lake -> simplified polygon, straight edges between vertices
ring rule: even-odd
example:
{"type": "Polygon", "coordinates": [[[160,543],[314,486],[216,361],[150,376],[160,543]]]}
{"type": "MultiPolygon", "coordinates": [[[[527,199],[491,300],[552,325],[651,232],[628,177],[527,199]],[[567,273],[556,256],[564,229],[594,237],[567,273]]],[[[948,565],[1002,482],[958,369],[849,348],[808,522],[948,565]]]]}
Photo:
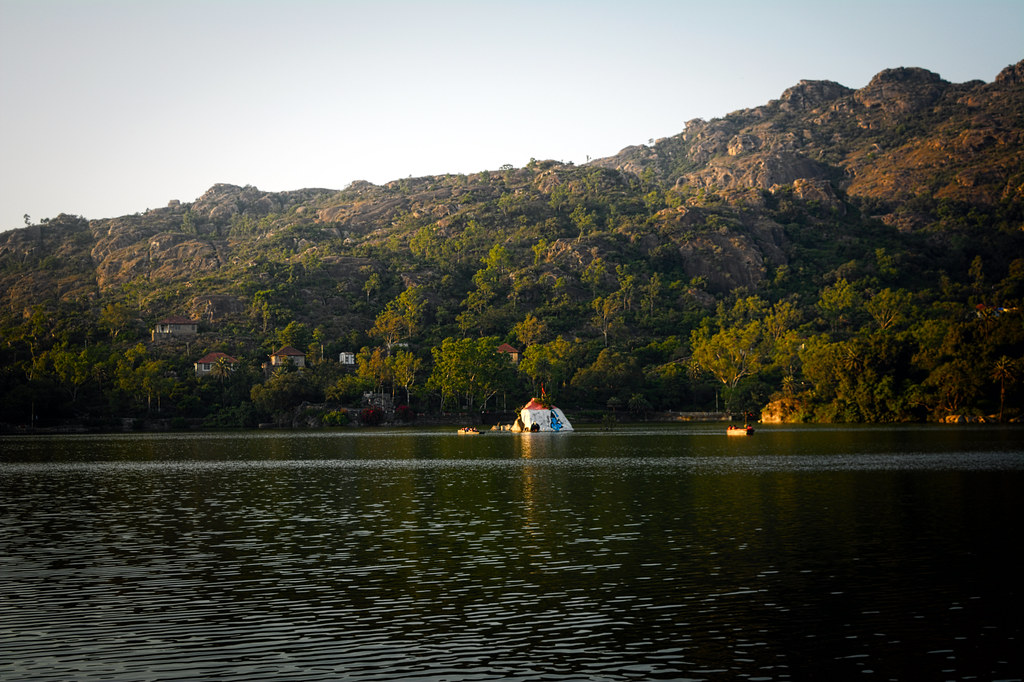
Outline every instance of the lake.
{"type": "Polygon", "coordinates": [[[497,680],[1020,680],[1024,675],[1024,624],[1020,552],[1024,499],[1024,428],[761,426],[752,437],[726,438],[723,424],[689,424],[583,429],[567,434],[458,436],[453,429],[0,437],[0,680],[366,680],[455,682],[497,680]]]}

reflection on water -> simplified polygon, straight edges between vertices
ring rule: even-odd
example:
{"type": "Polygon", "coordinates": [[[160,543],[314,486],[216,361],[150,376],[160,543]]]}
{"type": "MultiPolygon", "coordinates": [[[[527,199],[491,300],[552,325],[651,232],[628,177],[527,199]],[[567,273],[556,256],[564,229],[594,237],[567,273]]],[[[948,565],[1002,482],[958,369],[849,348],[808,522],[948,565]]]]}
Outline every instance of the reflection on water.
{"type": "Polygon", "coordinates": [[[1024,469],[1024,432],[1007,429],[763,429],[750,439],[727,439],[717,425],[529,435],[487,434],[472,439],[438,431],[287,435],[30,438],[0,439],[0,676],[4,679],[585,680],[776,679],[964,679],[1020,679],[1022,602],[1015,563],[1024,469]]]}

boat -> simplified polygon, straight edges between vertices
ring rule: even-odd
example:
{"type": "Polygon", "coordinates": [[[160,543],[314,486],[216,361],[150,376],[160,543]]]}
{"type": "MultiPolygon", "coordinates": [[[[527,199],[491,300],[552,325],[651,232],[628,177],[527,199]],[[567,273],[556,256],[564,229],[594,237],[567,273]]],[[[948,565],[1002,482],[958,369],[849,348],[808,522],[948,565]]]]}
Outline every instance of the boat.
{"type": "Polygon", "coordinates": [[[460,435],[479,435],[480,431],[474,427],[467,427],[459,428],[458,433],[460,435]]]}
{"type": "Polygon", "coordinates": [[[743,426],[729,426],[727,429],[727,435],[732,436],[748,436],[754,434],[754,426],[745,425],[743,426]]]}

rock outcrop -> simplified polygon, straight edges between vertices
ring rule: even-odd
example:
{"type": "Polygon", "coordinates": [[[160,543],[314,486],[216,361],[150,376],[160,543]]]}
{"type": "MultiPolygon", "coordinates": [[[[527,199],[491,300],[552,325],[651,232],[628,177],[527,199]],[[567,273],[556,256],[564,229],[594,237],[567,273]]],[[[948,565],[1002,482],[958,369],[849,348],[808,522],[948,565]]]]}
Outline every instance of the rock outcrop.
{"type": "Polygon", "coordinates": [[[1024,183],[1016,181],[1024,165],[1024,147],[1018,111],[1024,104],[1024,61],[1004,69],[993,82],[948,83],[935,73],[921,68],[893,68],[880,72],[858,91],[830,81],[803,81],[781,93],[780,99],[712,121],[688,120],[682,133],[649,146],[629,146],[614,156],[591,163],[638,175],[651,168],[677,188],[698,187],[731,194],[750,188],[768,189],[802,180],[831,184],[832,193],[892,204],[925,194],[958,201],[983,200],[988,203],[1024,196],[1024,183]]]}

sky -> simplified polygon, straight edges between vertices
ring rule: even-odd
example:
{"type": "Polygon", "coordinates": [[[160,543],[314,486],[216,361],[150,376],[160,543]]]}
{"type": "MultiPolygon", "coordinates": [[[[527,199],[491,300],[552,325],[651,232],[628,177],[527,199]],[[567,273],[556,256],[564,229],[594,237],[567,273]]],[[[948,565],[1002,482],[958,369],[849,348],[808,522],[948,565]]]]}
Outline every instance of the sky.
{"type": "Polygon", "coordinates": [[[12,229],[66,212],[92,219],[115,217],[196,199],[215,183],[250,185],[272,192],[312,187],[341,189],[357,179],[380,184],[400,178],[525,166],[531,158],[580,163],[614,154],[624,147],[681,133],[687,120],[714,118],[767,103],[801,80],[831,80],[858,89],[884,68],[921,66],[954,83],[993,80],[1004,67],[1024,59],[1024,0],[865,0],[853,1],[757,0],[535,0],[0,0],[0,229],[12,229]]]}

